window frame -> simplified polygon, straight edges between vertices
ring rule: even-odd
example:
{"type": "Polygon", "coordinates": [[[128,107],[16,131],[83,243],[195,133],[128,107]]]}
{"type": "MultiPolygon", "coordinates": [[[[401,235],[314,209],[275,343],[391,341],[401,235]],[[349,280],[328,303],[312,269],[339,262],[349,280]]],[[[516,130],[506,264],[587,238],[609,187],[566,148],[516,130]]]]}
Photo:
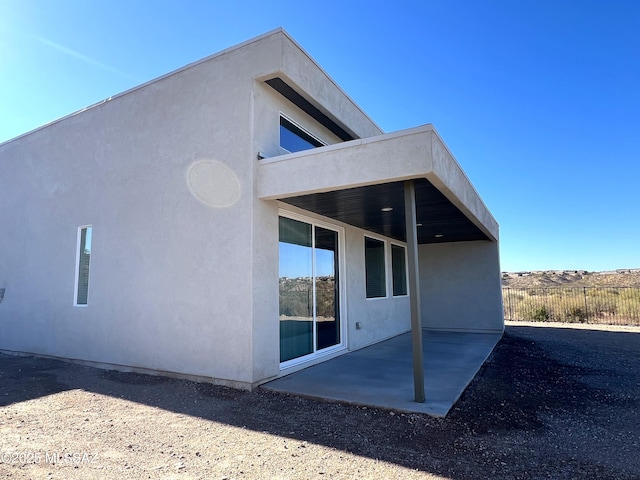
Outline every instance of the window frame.
{"type": "Polygon", "coordinates": [[[367,300],[375,300],[388,298],[389,294],[388,284],[388,274],[387,270],[388,262],[387,256],[388,254],[387,241],[381,238],[365,234],[363,236],[364,240],[363,244],[364,250],[364,265],[365,287],[365,296],[367,300]],[[381,283],[384,289],[384,294],[380,295],[370,296],[368,286],[367,263],[367,240],[372,240],[376,242],[381,242],[383,249],[382,259],[383,263],[381,270],[384,276],[384,280],[381,283]]]}
{"type": "MultiPolygon", "coordinates": [[[[88,307],[88,302],[90,279],[91,254],[93,239],[92,225],[88,225],[82,225],[78,227],[77,232],[76,257],[75,268],[74,295],[74,301],[73,305],[77,307],[88,307]],[[87,270],[86,303],[78,303],[81,277],[80,273],[81,263],[82,231],[87,229],[87,232],[91,232],[91,238],[89,259],[87,270]]],[[[86,234],[85,236],[85,248],[86,246],[86,234]]]]}
{"type": "Polygon", "coordinates": [[[391,259],[390,263],[391,273],[391,292],[393,297],[405,297],[409,295],[408,280],[408,268],[407,247],[398,243],[390,242],[390,251],[391,259]],[[404,287],[405,293],[396,294],[395,289],[395,275],[394,262],[393,251],[394,247],[403,249],[404,256],[403,254],[404,261],[404,287]]]}
{"type": "Polygon", "coordinates": [[[325,141],[321,140],[318,136],[314,134],[297,122],[293,120],[287,115],[282,112],[279,112],[279,146],[285,151],[289,153],[296,153],[310,150],[328,145],[325,141]],[[313,146],[312,148],[292,151],[282,145],[282,140],[281,129],[284,127],[292,133],[313,146]],[[283,121],[291,126],[283,125],[283,121]],[[297,129],[300,133],[296,132],[297,129]]]}
{"type": "MultiPolygon", "coordinates": [[[[298,221],[337,232],[338,234],[338,269],[336,274],[339,279],[339,286],[338,290],[339,300],[340,333],[341,341],[339,344],[327,347],[304,356],[294,358],[280,363],[279,368],[281,372],[290,372],[300,368],[300,366],[317,361],[319,359],[331,356],[347,349],[348,343],[349,326],[347,303],[347,278],[345,228],[337,223],[333,223],[317,217],[282,208],[278,208],[278,218],[282,217],[298,221]]],[[[315,251],[313,261],[315,265],[315,251]]]]}

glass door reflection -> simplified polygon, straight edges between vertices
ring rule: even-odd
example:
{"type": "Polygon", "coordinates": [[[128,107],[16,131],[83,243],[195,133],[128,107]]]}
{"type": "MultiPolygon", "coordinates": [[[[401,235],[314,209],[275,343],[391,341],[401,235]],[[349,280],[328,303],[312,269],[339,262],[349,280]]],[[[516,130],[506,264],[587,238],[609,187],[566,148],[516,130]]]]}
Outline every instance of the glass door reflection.
{"type": "Polygon", "coordinates": [[[284,217],[280,217],[279,232],[279,263],[280,275],[279,284],[280,294],[279,298],[280,320],[280,362],[313,353],[314,306],[313,301],[313,266],[312,225],[284,217]]]}
{"type": "Polygon", "coordinates": [[[339,314],[339,304],[337,267],[338,255],[338,236],[337,232],[319,227],[315,227],[315,280],[316,314],[315,318],[317,331],[316,345],[317,351],[340,343],[339,314]]]}
{"type": "Polygon", "coordinates": [[[339,310],[338,249],[338,232],[301,221],[280,216],[279,223],[279,290],[280,362],[286,362],[341,343],[339,310]]]}

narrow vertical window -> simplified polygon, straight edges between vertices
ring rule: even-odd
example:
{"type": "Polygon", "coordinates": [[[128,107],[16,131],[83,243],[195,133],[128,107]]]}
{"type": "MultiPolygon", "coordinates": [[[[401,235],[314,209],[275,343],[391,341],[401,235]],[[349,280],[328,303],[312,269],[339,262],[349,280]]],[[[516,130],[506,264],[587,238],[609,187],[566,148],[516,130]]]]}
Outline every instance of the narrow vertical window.
{"type": "Polygon", "coordinates": [[[404,247],[392,244],[391,248],[392,258],[392,269],[393,291],[393,296],[398,296],[407,295],[406,257],[405,249],[404,247]]]}
{"type": "Polygon", "coordinates": [[[365,260],[366,282],[366,298],[386,297],[385,253],[384,242],[376,239],[365,237],[365,260]]]}
{"type": "Polygon", "coordinates": [[[76,278],[75,301],[75,305],[87,305],[88,299],[89,274],[91,253],[92,231],[92,226],[86,226],[78,228],[78,244],[77,261],[76,278]]]}

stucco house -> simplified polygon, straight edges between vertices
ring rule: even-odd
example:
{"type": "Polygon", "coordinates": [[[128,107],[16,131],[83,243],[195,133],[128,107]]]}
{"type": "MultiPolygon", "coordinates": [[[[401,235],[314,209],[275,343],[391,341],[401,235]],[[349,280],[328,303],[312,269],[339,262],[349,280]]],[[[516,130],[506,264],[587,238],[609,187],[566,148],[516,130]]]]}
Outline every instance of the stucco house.
{"type": "Polygon", "coordinates": [[[503,326],[497,223],[432,125],[385,134],[284,30],[277,29],[115,96],[0,145],[0,329],[0,351],[56,357],[94,365],[174,375],[247,389],[319,362],[409,331],[425,329],[501,333],[503,326]]]}

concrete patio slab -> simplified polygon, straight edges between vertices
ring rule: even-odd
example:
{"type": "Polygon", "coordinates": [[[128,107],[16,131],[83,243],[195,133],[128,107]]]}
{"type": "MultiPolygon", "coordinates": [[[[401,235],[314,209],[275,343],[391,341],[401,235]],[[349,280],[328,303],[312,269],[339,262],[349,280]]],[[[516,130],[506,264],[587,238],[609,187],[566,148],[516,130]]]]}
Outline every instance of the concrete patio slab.
{"type": "Polygon", "coordinates": [[[313,398],[325,399],[414,413],[423,413],[438,417],[445,416],[471,381],[502,335],[497,333],[470,333],[424,330],[423,338],[426,401],[420,404],[413,401],[414,390],[411,345],[411,334],[407,333],[359,350],[344,355],[262,385],[265,389],[313,398]]]}

